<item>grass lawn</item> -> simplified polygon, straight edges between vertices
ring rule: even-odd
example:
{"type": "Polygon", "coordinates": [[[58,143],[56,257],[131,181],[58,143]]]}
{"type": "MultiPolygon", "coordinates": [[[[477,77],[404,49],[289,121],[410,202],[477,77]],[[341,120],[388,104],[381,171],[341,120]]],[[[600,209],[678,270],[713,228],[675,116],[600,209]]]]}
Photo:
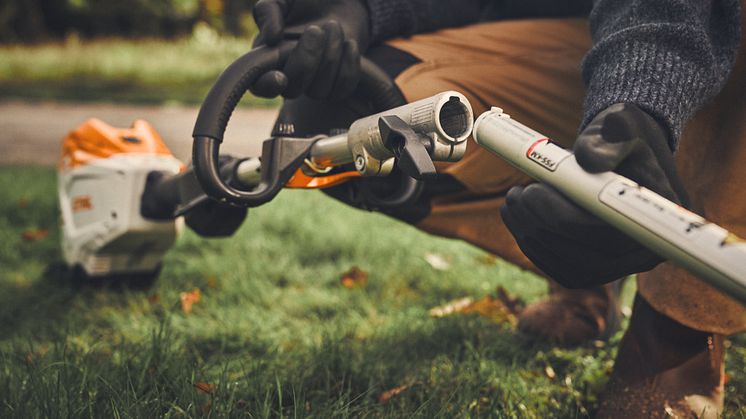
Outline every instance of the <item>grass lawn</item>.
{"type": "MultiPolygon", "coordinates": [[[[82,41],[72,38],[63,43],[54,43],[31,46],[25,45],[0,45],[0,98],[11,98],[45,100],[90,101],[151,103],[174,102],[199,105],[216,78],[227,65],[250,49],[252,40],[220,37],[205,29],[196,31],[192,37],[174,41],[105,39],[92,41],[82,41]]],[[[261,99],[247,95],[245,103],[255,106],[276,105],[276,101],[261,99]]]]}
{"type": "MultiPolygon", "coordinates": [[[[528,302],[541,297],[546,287],[540,279],[491,258],[482,251],[459,242],[435,238],[384,217],[353,210],[314,192],[285,191],[272,203],[252,211],[238,235],[228,240],[204,240],[187,231],[168,256],[160,279],[148,290],[80,285],[62,267],[59,252],[54,171],[46,168],[0,167],[0,363],[0,417],[265,417],[269,416],[358,417],[412,416],[421,417],[485,416],[508,417],[584,417],[593,411],[612,364],[620,332],[607,344],[599,342],[572,350],[532,343],[515,334],[512,324],[472,314],[432,319],[427,312],[431,308],[465,296],[480,298],[501,286],[528,302]],[[354,265],[369,273],[367,285],[351,289],[341,286],[340,277],[354,265]],[[200,289],[202,298],[188,315],[180,305],[180,293],[200,289]],[[423,259],[426,254],[438,254],[451,264],[446,270],[436,270],[423,259]]],[[[746,399],[746,338],[735,337],[728,352],[728,417],[743,417],[746,399]]],[[[627,287],[627,304],[634,289],[627,287]]]]}

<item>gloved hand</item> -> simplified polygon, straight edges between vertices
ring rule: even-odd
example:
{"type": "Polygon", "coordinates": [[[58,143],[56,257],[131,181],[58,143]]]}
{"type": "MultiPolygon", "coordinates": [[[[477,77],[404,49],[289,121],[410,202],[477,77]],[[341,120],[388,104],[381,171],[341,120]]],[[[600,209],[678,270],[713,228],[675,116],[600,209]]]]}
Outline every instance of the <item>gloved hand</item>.
{"type": "MultiPolygon", "coordinates": [[[[500,208],[503,219],[524,253],[544,272],[565,287],[576,288],[596,286],[631,274],[650,270],[662,261],[660,257],[619,231],[577,206],[552,187],[540,182],[524,187],[514,187],[507,193],[506,204],[500,208]]],[[[638,107],[630,104],[616,104],[608,108],[595,117],[579,136],[574,146],[575,157],[581,167],[591,173],[614,171],[675,202],[686,205],[687,197],[676,171],[666,131],[656,120],[638,107]]]]}
{"type": "Polygon", "coordinates": [[[262,76],[250,90],[257,96],[274,97],[281,95],[287,98],[294,98],[304,93],[313,99],[324,100],[343,100],[352,94],[360,78],[360,55],[367,49],[369,40],[369,15],[365,0],[259,0],[254,7],[253,14],[260,31],[254,46],[266,45],[274,46],[284,39],[300,39],[282,70],[269,72],[262,76]]]}

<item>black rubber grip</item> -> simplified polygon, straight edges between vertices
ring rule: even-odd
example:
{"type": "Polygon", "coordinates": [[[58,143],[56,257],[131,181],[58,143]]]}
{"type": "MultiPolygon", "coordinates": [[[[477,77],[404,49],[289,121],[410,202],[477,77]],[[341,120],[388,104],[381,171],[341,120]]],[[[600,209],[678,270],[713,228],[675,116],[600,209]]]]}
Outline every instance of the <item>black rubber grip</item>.
{"type": "Polygon", "coordinates": [[[361,79],[355,93],[357,97],[366,98],[373,105],[374,113],[378,113],[401,106],[407,103],[407,102],[394,82],[383,70],[370,60],[363,58],[361,62],[361,79]]]}
{"type": "MultiPolygon", "coordinates": [[[[277,48],[261,47],[253,50],[238,59],[226,68],[209,92],[202,105],[193,130],[193,137],[207,137],[222,141],[224,133],[230,118],[237,105],[245,93],[258,79],[262,75],[271,70],[281,69],[295,43],[291,42],[286,42],[277,48]]],[[[368,99],[374,107],[376,112],[401,106],[405,101],[400,92],[389,76],[374,63],[362,57],[361,66],[361,79],[355,95],[368,99]]]]}
{"type": "Polygon", "coordinates": [[[219,77],[211,89],[203,102],[198,115],[193,132],[193,137],[209,137],[221,142],[226,128],[230,118],[237,105],[245,93],[257,80],[260,76],[269,71],[279,69],[293,44],[285,43],[279,48],[260,47],[244,55],[229,65],[219,77]]]}
{"type": "MultiPolygon", "coordinates": [[[[205,193],[216,199],[244,206],[255,206],[264,202],[277,191],[266,190],[270,185],[261,185],[254,191],[242,191],[228,185],[220,178],[218,160],[219,150],[227,125],[234,110],[244,94],[262,75],[269,71],[281,69],[296,42],[285,42],[278,47],[258,47],[236,60],[221,74],[203,102],[197,118],[193,132],[193,162],[196,175],[205,193]]],[[[355,94],[368,100],[377,112],[396,107],[406,102],[391,78],[373,63],[363,57],[361,64],[361,79],[355,94]]]]}

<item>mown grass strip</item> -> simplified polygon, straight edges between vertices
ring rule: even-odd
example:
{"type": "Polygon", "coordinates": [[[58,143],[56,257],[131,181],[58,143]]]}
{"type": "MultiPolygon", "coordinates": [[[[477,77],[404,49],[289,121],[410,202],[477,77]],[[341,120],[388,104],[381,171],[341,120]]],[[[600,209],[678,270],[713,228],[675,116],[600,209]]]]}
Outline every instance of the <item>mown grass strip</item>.
{"type": "MultiPolygon", "coordinates": [[[[90,101],[117,102],[154,103],[176,102],[190,104],[199,104],[216,78],[227,65],[251,48],[251,40],[216,36],[211,32],[197,32],[192,37],[171,41],[155,39],[134,40],[116,39],[102,39],[90,41],[81,41],[74,37],[65,42],[34,45],[0,45],[0,97],[43,100],[90,101]]],[[[253,106],[276,106],[277,102],[246,95],[245,104],[253,106]]]]}

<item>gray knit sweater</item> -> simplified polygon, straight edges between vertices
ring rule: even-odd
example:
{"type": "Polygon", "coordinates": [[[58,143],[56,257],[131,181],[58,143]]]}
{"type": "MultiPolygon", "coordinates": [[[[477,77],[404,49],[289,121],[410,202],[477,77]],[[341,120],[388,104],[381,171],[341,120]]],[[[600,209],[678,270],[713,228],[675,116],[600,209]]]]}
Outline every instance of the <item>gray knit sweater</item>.
{"type": "Polygon", "coordinates": [[[432,31],[440,28],[460,26],[479,21],[527,17],[578,16],[589,15],[594,44],[582,63],[582,74],[587,87],[583,127],[602,110],[615,103],[634,103],[652,114],[670,130],[671,148],[675,148],[684,123],[722,88],[734,64],[740,35],[740,0],[593,0],[547,0],[366,0],[370,11],[373,42],[415,33],[432,31]]]}

